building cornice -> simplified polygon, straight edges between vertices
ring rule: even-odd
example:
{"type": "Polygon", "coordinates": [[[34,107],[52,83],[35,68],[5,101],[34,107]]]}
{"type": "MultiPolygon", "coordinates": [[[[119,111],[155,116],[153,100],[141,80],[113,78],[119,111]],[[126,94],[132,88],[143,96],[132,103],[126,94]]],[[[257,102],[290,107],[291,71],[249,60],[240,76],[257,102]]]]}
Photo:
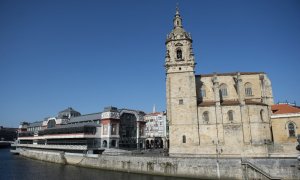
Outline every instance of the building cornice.
{"type": "Polygon", "coordinates": [[[286,114],[275,114],[271,115],[271,119],[278,118],[285,118],[296,117],[300,117],[300,113],[288,113],[286,114]]]}

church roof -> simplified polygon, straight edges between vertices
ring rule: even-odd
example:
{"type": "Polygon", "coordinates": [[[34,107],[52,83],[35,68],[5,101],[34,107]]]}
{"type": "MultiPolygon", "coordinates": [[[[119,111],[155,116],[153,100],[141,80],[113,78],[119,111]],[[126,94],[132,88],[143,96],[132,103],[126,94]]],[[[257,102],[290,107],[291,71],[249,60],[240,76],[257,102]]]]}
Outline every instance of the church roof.
{"type": "Polygon", "coordinates": [[[214,75],[219,76],[233,76],[238,74],[239,73],[241,74],[239,75],[248,75],[261,74],[265,74],[265,72],[230,72],[228,73],[218,73],[204,74],[200,74],[195,76],[198,77],[213,77],[214,75]]]}
{"type": "Polygon", "coordinates": [[[276,104],[271,106],[271,111],[272,109],[273,114],[283,114],[296,113],[300,113],[300,108],[296,106],[294,106],[287,104],[276,104]]]}

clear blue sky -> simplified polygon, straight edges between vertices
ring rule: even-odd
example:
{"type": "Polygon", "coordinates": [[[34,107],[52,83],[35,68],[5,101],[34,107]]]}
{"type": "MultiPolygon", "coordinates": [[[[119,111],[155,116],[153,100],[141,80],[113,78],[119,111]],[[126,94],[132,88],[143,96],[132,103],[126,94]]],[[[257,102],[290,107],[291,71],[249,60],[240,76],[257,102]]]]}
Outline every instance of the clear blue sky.
{"type": "MultiPolygon", "coordinates": [[[[176,1],[170,0],[143,1],[123,0],[102,1],[98,0],[77,1],[45,0],[0,0],[0,125],[5,126],[16,127],[20,121],[37,121],[49,116],[55,116],[57,112],[71,106],[83,114],[102,111],[103,107],[112,105],[121,108],[139,109],[149,113],[152,109],[155,103],[158,111],[165,111],[165,73],[164,69],[165,43],[166,34],[172,30],[172,21],[175,11],[176,1]]],[[[258,0],[254,1],[226,0],[193,0],[185,1],[181,0],[179,3],[185,29],[191,33],[194,41],[193,45],[197,63],[196,74],[219,72],[254,71],[263,71],[267,73],[272,82],[275,101],[295,101],[300,105],[300,77],[298,73],[300,69],[300,0],[258,0]]]]}

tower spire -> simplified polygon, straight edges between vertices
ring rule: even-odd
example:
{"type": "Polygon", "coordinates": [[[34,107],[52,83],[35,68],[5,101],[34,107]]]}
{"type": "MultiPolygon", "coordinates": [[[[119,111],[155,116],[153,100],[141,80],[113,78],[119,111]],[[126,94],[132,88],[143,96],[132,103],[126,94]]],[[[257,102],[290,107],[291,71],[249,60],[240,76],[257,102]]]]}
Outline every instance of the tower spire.
{"type": "Polygon", "coordinates": [[[177,2],[176,7],[176,11],[175,16],[173,20],[174,24],[174,28],[180,27],[181,29],[182,27],[182,21],[179,10],[179,6],[177,2]]]}
{"type": "Polygon", "coordinates": [[[179,3],[177,1],[176,6],[176,15],[179,15],[180,17],[179,8],[179,3]]]}

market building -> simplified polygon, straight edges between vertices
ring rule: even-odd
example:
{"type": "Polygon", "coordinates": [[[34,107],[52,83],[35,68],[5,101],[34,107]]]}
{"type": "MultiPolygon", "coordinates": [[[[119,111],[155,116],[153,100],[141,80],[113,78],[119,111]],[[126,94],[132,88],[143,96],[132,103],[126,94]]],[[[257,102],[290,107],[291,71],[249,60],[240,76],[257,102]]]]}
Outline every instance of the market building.
{"type": "Polygon", "coordinates": [[[144,133],[145,123],[143,118],[145,113],[141,111],[126,109],[119,109],[115,107],[106,107],[103,112],[83,115],[71,108],[65,110],[58,113],[56,117],[47,118],[43,121],[33,122],[35,123],[22,122],[19,128],[18,141],[20,147],[28,147],[32,148],[62,150],[74,152],[100,153],[111,148],[125,149],[127,150],[145,148],[145,137],[144,133]]]}

